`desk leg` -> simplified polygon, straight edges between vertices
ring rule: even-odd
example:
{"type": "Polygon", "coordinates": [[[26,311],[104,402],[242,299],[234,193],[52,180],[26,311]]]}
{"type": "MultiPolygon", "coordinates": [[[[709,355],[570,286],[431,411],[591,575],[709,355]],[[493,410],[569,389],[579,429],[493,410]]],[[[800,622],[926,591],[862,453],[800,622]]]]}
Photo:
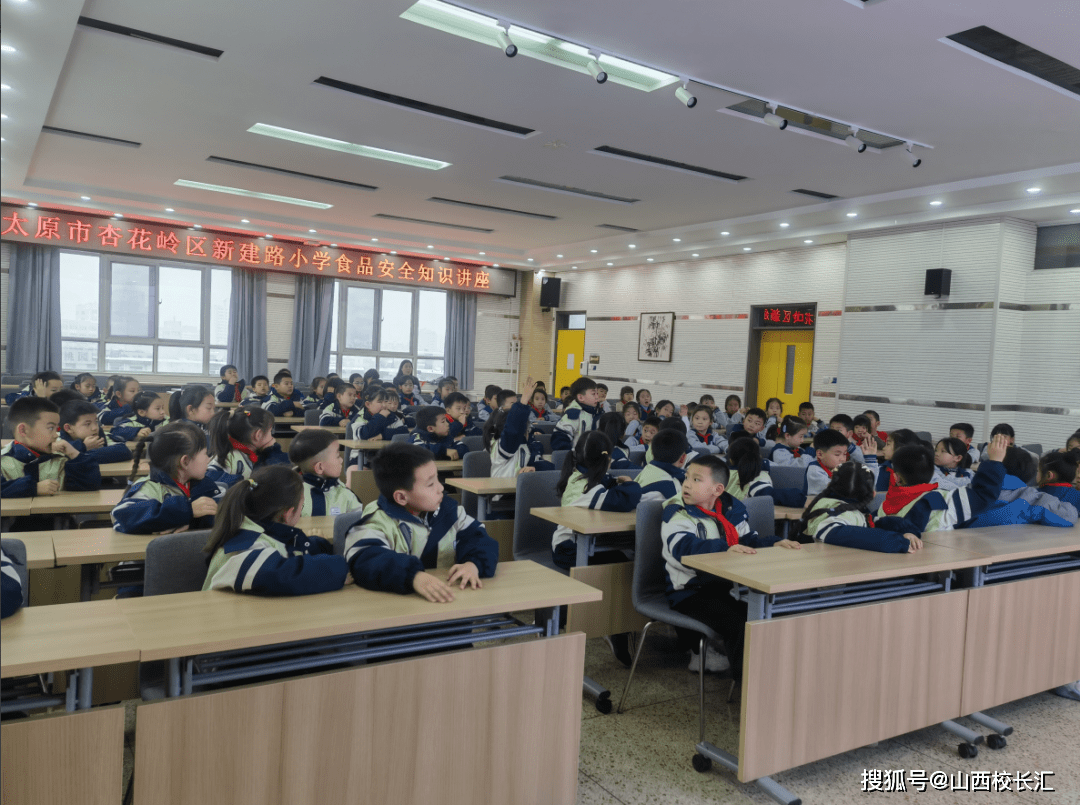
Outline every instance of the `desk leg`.
{"type": "Polygon", "coordinates": [[[182,680],[182,695],[187,696],[192,695],[193,683],[193,658],[186,658],[184,662],[182,680]]]}
{"type": "MultiPolygon", "coordinates": [[[[694,756],[694,769],[700,772],[706,772],[711,766],[711,761],[715,761],[731,772],[738,773],[738,758],[725,751],[719,749],[710,743],[702,741],[696,745],[696,749],[699,754],[694,756]]],[[[770,777],[764,777],[754,780],[754,784],[775,800],[783,805],[801,805],[801,799],[776,782],[770,777]]]]}
{"type": "Polygon", "coordinates": [[[65,696],[65,708],[67,712],[74,712],[77,708],[77,703],[76,696],[80,671],[74,670],[68,674],[67,685],[65,696]]]}
{"type": "Polygon", "coordinates": [[[766,600],[767,596],[765,593],[748,588],[748,611],[747,620],[762,620],[766,618],[766,600]]]}
{"type": "Polygon", "coordinates": [[[489,500],[487,495],[477,494],[477,520],[481,522],[488,520],[489,514],[489,500]]]}
{"type": "Polygon", "coordinates": [[[77,709],[82,710],[89,710],[92,706],[93,667],[87,667],[79,670],[77,682],[77,709]]]}
{"type": "Polygon", "coordinates": [[[550,637],[557,636],[559,631],[560,607],[555,607],[543,608],[535,610],[534,619],[534,623],[539,626],[543,626],[545,630],[544,637],[550,637]]]}
{"type": "Polygon", "coordinates": [[[180,696],[181,687],[180,674],[180,658],[170,658],[167,662],[166,696],[170,698],[175,698],[180,696]]]}
{"type": "Polygon", "coordinates": [[[575,565],[579,567],[587,566],[589,562],[589,558],[592,552],[591,547],[592,535],[578,533],[574,531],[574,538],[576,549],[576,554],[575,565]]]}
{"type": "Polygon", "coordinates": [[[80,574],[80,601],[89,601],[94,593],[99,589],[101,564],[94,563],[92,564],[82,564],[80,574]]]}

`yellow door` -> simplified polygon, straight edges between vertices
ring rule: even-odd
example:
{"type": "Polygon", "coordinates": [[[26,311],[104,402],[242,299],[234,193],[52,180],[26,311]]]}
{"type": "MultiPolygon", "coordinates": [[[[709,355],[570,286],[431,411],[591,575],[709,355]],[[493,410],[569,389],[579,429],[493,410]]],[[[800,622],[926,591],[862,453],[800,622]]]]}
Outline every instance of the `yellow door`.
{"type": "Polygon", "coordinates": [[[549,390],[549,396],[557,401],[559,392],[562,387],[570,385],[581,376],[580,365],[584,358],[585,330],[567,330],[557,330],[555,378],[554,387],[549,390]]]}
{"type": "Polygon", "coordinates": [[[813,330],[766,330],[761,333],[757,402],[758,407],[765,409],[766,400],[774,396],[782,400],[784,413],[795,415],[801,402],[810,400],[810,392],[813,352],[813,330]]]}

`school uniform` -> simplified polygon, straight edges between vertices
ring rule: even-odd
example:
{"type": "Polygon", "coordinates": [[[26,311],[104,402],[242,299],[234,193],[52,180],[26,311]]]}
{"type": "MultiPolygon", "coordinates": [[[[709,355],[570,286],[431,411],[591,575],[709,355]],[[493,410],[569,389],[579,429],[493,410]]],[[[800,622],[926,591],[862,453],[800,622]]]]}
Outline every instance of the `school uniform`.
{"type": "MultiPolygon", "coordinates": [[[[628,512],[636,508],[642,496],[642,487],[636,482],[618,484],[611,476],[605,476],[600,483],[586,490],[587,477],[580,465],[570,476],[566,488],[561,497],[561,506],[578,506],[584,508],[603,511],[628,512]]],[[[576,565],[577,550],[572,529],[560,525],[555,530],[552,537],[552,553],[554,562],[565,570],[576,565]]]]}
{"type": "Polygon", "coordinates": [[[101,489],[101,477],[98,462],[83,453],[73,460],[64,455],[53,453],[40,453],[16,441],[12,441],[0,450],[0,470],[2,477],[0,484],[0,498],[37,497],[37,484],[41,481],[56,480],[63,491],[93,491],[101,489]]]}
{"type": "Polygon", "coordinates": [[[415,424],[415,420],[398,411],[386,412],[384,410],[383,415],[388,419],[388,423],[386,427],[387,439],[391,441],[393,436],[402,433],[408,433],[415,424]]]}
{"type": "Polygon", "coordinates": [[[232,448],[222,462],[217,456],[213,457],[207,469],[205,479],[214,483],[217,488],[216,499],[221,497],[227,489],[239,482],[250,477],[259,458],[255,450],[229,436],[229,441],[232,448]]]}
{"type": "Polygon", "coordinates": [[[636,483],[641,487],[641,501],[649,500],[664,501],[678,494],[685,477],[685,470],[672,464],[654,460],[647,464],[638,474],[635,479],[636,483]]]}
{"type": "Polygon", "coordinates": [[[498,543],[488,535],[483,525],[465,513],[453,498],[444,495],[438,511],[415,515],[381,495],[378,500],[364,507],[364,518],[346,534],[344,555],[356,584],[368,589],[406,594],[413,592],[413,580],[417,573],[434,570],[446,570],[456,564],[474,562],[481,578],[490,578],[495,574],[498,561],[498,543]]]}
{"type": "Polygon", "coordinates": [[[410,444],[417,445],[432,451],[436,460],[447,460],[447,450],[452,449],[457,451],[458,456],[461,460],[468,451],[468,447],[462,442],[456,441],[449,435],[440,439],[430,432],[417,430],[412,433],[410,444]]]}
{"type": "Polygon", "coordinates": [[[1048,483],[1038,488],[1038,491],[1057,498],[1072,505],[1080,511],[1080,490],[1077,490],[1072,484],[1064,483],[1048,483]]]}
{"type": "Polygon", "coordinates": [[[23,601],[23,594],[22,581],[15,564],[14,560],[5,553],[0,552],[2,559],[0,563],[0,594],[0,617],[6,618],[12,615],[22,607],[23,601]]]}
{"type": "Polygon", "coordinates": [[[132,534],[151,534],[174,529],[187,525],[194,529],[211,527],[213,517],[194,518],[191,505],[191,499],[202,497],[214,497],[217,490],[214,484],[205,478],[190,485],[181,485],[162,471],[152,468],[148,477],[139,480],[129,486],[121,500],[112,510],[110,514],[115,531],[132,534]]]}
{"type": "Polygon", "coordinates": [[[688,427],[687,434],[688,444],[694,451],[700,454],[717,454],[726,451],[728,444],[727,440],[710,431],[703,434],[696,431],[688,427]]]}
{"type": "Polygon", "coordinates": [[[509,410],[498,440],[494,440],[490,448],[491,464],[491,477],[514,478],[526,467],[532,466],[539,470],[548,470],[555,469],[553,465],[541,458],[542,448],[538,442],[528,442],[527,434],[530,406],[518,402],[513,404],[509,410]]]}
{"type": "Polygon", "coordinates": [[[572,449],[581,435],[594,429],[598,418],[595,407],[582,404],[575,400],[567,406],[562,416],[556,425],[551,437],[551,450],[572,449]]]}
{"type": "Polygon", "coordinates": [[[242,399],[244,388],[244,381],[240,380],[234,384],[228,384],[223,380],[214,386],[213,392],[217,401],[225,403],[232,402],[240,403],[242,399]]]}
{"type": "MultiPolygon", "coordinates": [[[[848,451],[849,459],[858,463],[867,463],[866,459],[860,447],[854,442],[850,442],[848,446],[848,451]]],[[[875,455],[875,461],[876,459],[876,453],[875,455]]]]}
{"type": "Polygon", "coordinates": [[[145,417],[134,414],[130,416],[119,418],[114,422],[111,433],[115,438],[122,442],[135,441],[138,437],[138,433],[144,428],[149,428],[152,433],[168,420],[151,420],[145,417]]]}
{"type": "Polygon", "coordinates": [[[432,405],[437,406],[441,408],[445,408],[442,398],[437,390],[432,396],[431,400],[429,404],[432,405]]]}
{"type": "Polygon", "coordinates": [[[485,422],[493,415],[494,411],[491,406],[482,400],[477,406],[476,420],[479,422],[485,422]]]}
{"type": "Polygon", "coordinates": [[[1044,488],[1036,489],[1029,486],[1017,477],[1006,474],[997,499],[963,527],[983,527],[1005,525],[1038,524],[1060,527],[1071,527],[1077,523],[1078,517],[1076,500],[1080,500],[1080,492],[1075,491],[1074,503],[1048,492],[1044,488]]]}
{"type": "Polygon", "coordinates": [[[971,470],[958,468],[946,470],[935,465],[932,482],[938,484],[939,489],[957,489],[970,484],[973,478],[974,474],[971,470]]]}
{"type": "Polygon", "coordinates": [[[346,427],[354,422],[359,415],[360,407],[354,404],[347,410],[343,410],[336,399],[333,404],[323,409],[319,421],[319,426],[332,426],[345,425],[346,427]]]}
{"type": "Polygon", "coordinates": [[[303,473],[301,477],[304,483],[304,495],[301,516],[335,516],[359,509],[362,505],[356,495],[336,478],[330,478],[310,473],[303,473]]]}
{"type": "Polygon", "coordinates": [[[424,401],[415,394],[406,395],[403,393],[399,393],[399,404],[402,408],[406,406],[416,407],[424,405],[424,401]]]}
{"type": "Polygon", "coordinates": [[[717,408],[713,413],[713,419],[715,427],[719,430],[726,431],[727,425],[741,424],[744,418],[742,413],[738,411],[730,416],[724,410],[717,408]]]}
{"type": "Polygon", "coordinates": [[[127,418],[133,416],[134,412],[129,405],[120,405],[114,396],[100,410],[98,416],[99,423],[103,426],[108,426],[112,425],[119,419],[127,418]]]}
{"type": "Polygon", "coordinates": [[[391,422],[391,418],[383,413],[372,415],[363,407],[351,424],[348,429],[352,439],[361,440],[373,439],[378,436],[389,442],[392,435],[388,432],[391,422]]]}
{"type": "Polygon", "coordinates": [[[558,416],[551,413],[546,407],[541,410],[530,405],[529,422],[531,423],[535,421],[558,421],[558,416]]]}
{"type": "Polygon", "coordinates": [[[91,450],[87,449],[83,440],[75,440],[65,431],[60,431],[61,437],[81,453],[87,455],[99,464],[129,461],[133,459],[132,453],[124,441],[114,442],[106,435],[105,444],[101,447],[91,450]]]}
{"type": "Polygon", "coordinates": [[[767,496],[774,497],[774,489],[771,477],[767,469],[763,468],[759,474],[744,485],[741,482],[739,474],[735,469],[731,467],[728,484],[725,491],[737,500],[742,501],[750,497],[767,496]]]}
{"type": "Polygon", "coordinates": [[[973,464],[980,462],[980,452],[977,447],[973,446],[968,446],[968,454],[973,464]]]}
{"type": "Polygon", "coordinates": [[[320,407],[322,399],[311,394],[308,394],[302,398],[302,402],[306,410],[320,407]]]}
{"type": "Polygon", "coordinates": [[[458,439],[464,436],[482,436],[482,430],[471,421],[467,416],[464,424],[456,420],[451,420],[447,417],[449,421],[450,435],[453,439],[458,439]]]}
{"type": "Polygon", "coordinates": [[[831,479],[831,472],[828,470],[815,459],[807,465],[801,490],[805,500],[809,501],[817,495],[824,491],[831,479]]]}
{"type": "Polygon", "coordinates": [[[969,486],[954,490],[938,490],[934,483],[901,487],[893,485],[888,491],[887,496],[878,512],[878,518],[897,517],[904,522],[894,529],[917,533],[962,527],[998,499],[1006,473],[1003,463],[995,461],[986,461],[981,464],[969,486]]]}
{"type": "MultiPolygon", "coordinates": [[[[761,448],[765,448],[767,441],[764,434],[766,432],[763,430],[753,435],[757,440],[761,448]]],[[[736,432],[746,430],[742,424],[737,424],[732,428],[730,436],[736,432]]]]}
{"type": "Polygon", "coordinates": [[[769,462],[778,466],[806,466],[815,459],[816,452],[811,448],[797,448],[793,449],[782,443],[775,444],[766,458],[769,462]]]}
{"type": "Polygon", "coordinates": [[[655,411],[654,407],[647,407],[638,402],[638,405],[641,411],[640,416],[640,420],[643,421],[650,416],[654,415],[655,411]]]}
{"type": "Polygon", "coordinates": [[[857,502],[841,498],[820,498],[812,511],[820,514],[808,518],[806,533],[816,541],[859,549],[895,553],[908,553],[910,546],[909,540],[902,535],[905,533],[920,533],[897,530],[898,523],[892,518],[885,518],[875,523],[873,516],[858,509],[857,502]]]}
{"type": "Polygon", "coordinates": [[[272,393],[260,395],[253,392],[246,391],[241,402],[241,407],[262,407],[264,403],[272,400],[272,393]]]}
{"type": "Polygon", "coordinates": [[[348,567],[343,557],[334,554],[332,544],[324,538],[309,536],[299,529],[279,522],[267,521],[258,522],[245,517],[239,530],[220,547],[211,558],[202,590],[225,590],[266,595],[293,596],[314,594],[342,589],[348,573],[348,567]]]}
{"type": "Polygon", "coordinates": [[[280,417],[289,412],[296,411],[295,402],[292,396],[285,397],[272,388],[267,399],[260,403],[262,408],[268,411],[276,417],[280,417]]]}
{"type": "Polygon", "coordinates": [[[15,401],[27,397],[32,396],[32,391],[29,384],[23,384],[17,391],[12,392],[5,396],[5,403],[10,406],[15,401]]]}
{"type": "Polygon", "coordinates": [[[630,459],[629,453],[621,447],[616,445],[612,448],[610,470],[628,470],[639,469],[640,465],[630,459]]]}

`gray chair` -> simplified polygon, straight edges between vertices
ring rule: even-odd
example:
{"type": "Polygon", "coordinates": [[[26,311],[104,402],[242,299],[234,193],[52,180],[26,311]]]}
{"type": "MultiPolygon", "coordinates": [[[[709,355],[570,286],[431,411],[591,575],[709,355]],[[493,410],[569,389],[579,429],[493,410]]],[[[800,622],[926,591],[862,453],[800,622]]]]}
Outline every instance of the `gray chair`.
{"type": "Polygon", "coordinates": [[[363,517],[363,509],[358,509],[336,516],[334,523],[333,550],[335,554],[343,556],[346,536],[349,530],[357,524],[363,517]]]}
{"type": "Polygon", "coordinates": [[[1039,443],[1030,444],[1022,445],[1022,449],[1026,450],[1032,453],[1037,457],[1041,457],[1043,452],[1043,445],[1039,443]]]}
{"type": "Polygon", "coordinates": [[[393,435],[391,441],[393,443],[408,443],[411,438],[412,434],[410,433],[399,433],[393,435]]]}
{"type": "Polygon", "coordinates": [[[631,469],[610,470],[609,474],[615,477],[624,476],[634,479],[641,472],[643,468],[635,468],[631,469]]]}
{"type": "Polygon", "coordinates": [[[465,436],[460,439],[461,442],[467,446],[470,452],[479,452],[484,451],[483,436],[465,436]]]}
{"type": "Polygon", "coordinates": [[[557,450],[552,452],[552,458],[551,460],[556,470],[557,471],[561,472],[565,458],[572,451],[566,450],[557,450]]]}
{"type": "Polygon", "coordinates": [[[553,471],[521,473],[517,479],[513,536],[513,551],[515,560],[530,560],[561,573],[567,572],[555,564],[552,557],[551,540],[556,527],[554,523],[532,516],[532,508],[561,505],[560,497],[556,490],[561,473],[553,471]]]}
{"type": "Polygon", "coordinates": [[[537,420],[529,423],[529,429],[534,430],[538,430],[543,432],[549,434],[553,431],[557,423],[545,420],[537,420]]]}
{"type": "Polygon", "coordinates": [[[22,607],[28,606],[29,601],[29,593],[27,560],[25,544],[21,540],[14,538],[5,538],[0,541],[0,550],[10,559],[19,578],[22,590],[22,607]]]}
{"type": "Polygon", "coordinates": [[[916,431],[915,433],[916,437],[923,441],[933,443],[933,438],[931,433],[926,431],[916,431]]]}
{"type": "MultiPolygon", "coordinates": [[[[462,478],[474,478],[491,477],[491,458],[489,453],[482,451],[470,451],[463,457],[462,478]]],[[[476,518],[478,509],[477,504],[477,494],[470,492],[461,489],[461,505],[469,516],[476,518]]]]}
{"type": "Polygon", "coordinates": [[[725,426],[725,434],[728,438],[733,433],[735,429],[740,423],[730,423],[725,426]]]}
{"type": "Polygon", "coordinates": [[[747,510],[749,526],[762,537],[771,539],[775,534],[775,525],[774,502],[773,498],[766,495],[749,497],[742,501],[747,510]]]}
{"type": "Polygon", "coordinates": [[[871,513],[876,514],[878,512],[886,497],[887,492],[877,492],[871,504],[870,509],[871,513]]]}
{"type": "Polygon", "coordinates": [[[533,440],[537,441],[542,447],[542,452],[544,455],[551,453],[551,433],[544,433],[533,436],[533,440]]]}
{"type": "Polygon", "coordinates": [[[304,410],[304,425],[318,425],[321,414],[321,410],[318,408],[310,408],[304,410]]]}
{"type": "Polygon", "coordinates": [[[802,466],[782,466],[771,464],[769,470],[769,474],[772,480],[773,486],[779,489],[801,489],[803,485],[806,472],[806,468],[802,466]]]}
{"type": "MultiPolygon", "coordinates": [[[[699,743],[704,742],[705,722],[705,699],[704,676],[706,641],[720,639],[719,635],[703,623],[670,608],[665,592],[667,581],[664,570],[665,562],[662,552],[661,527],[663,504],[658,501],[644,501],[636,509],[635,554],[631,596],[635,610],[648,619],[638,641],[627,683],[616,711],[622,712],[649,629],[656,623],[664,623],[700,633],[699,654],[702,660],[699,673],[699,743]]],[[[734,694],[735,682],[733,678],[728,697],[729,702],[734,694]]]]}

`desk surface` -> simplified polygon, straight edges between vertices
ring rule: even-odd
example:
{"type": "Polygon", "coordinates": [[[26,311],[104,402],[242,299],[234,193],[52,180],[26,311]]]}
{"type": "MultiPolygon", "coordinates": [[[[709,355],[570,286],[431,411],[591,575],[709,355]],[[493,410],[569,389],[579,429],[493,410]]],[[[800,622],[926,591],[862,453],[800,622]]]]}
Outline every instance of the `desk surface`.
{"type": "Polygon", "coordinates": [[[472,477],[468,478],[448,478],[445,484],[477,494],[483,495],[512,494],[516,492],[516,477],[511,478],[501,477],[472,477]]]}
{"type": "Polygon", "coordinates": [[[1076,551],[1080,551],[1080,527],[1062,528],[1039,525],[1010,525],[985,528],[975,528],[925,533],[922,538],[925,543],[968,551],[996,562],[1002,562],[1076,551]]]}
{"type": "Polygon", "coordinates": [[[494,578],[484,580],[483,590],[455,590],[455,601],[445,604],[433,604],[414,594],[402,595],[369,591],[350,585],[340,591],[311,596],[272,598],[213,591],[124,599],[118,602],[133,631],[144,662],[155,660],[439,621],[601,600],[601,591],[532,562],[502,562],[494,578]]]}
{"type": "Polygon", "coordinates": [[[342,447],[351,449],[368,450],[378,450],[390,444],[391,440],[360,440],[342,439],[338,441],[342,447]]]}
{"type": "Polygon", "coordinates": [[[800,520],[805,510],[804,508],[780,506],[774,506],[774,520],[800,520]]]}
{"type": "MultiPolygon", "coordinates": [[[[53,536],[56,532],[49,530],[44,531],[12,532],[2,534],[4,538],[16,539],[22,542],[26,548],[28,569],[51,568],[55,566],[55,560],[53,542],[53,536]]],[[[8,501],[4,501],[3,508],[6,516],[8,507],[8,501]]]]}
{"type": "Polygon", "coordinates": [[[602,534],[634,532],[636,527],[636,512],[608,512],[573,506],[561,506],[557,507],[539,507],[531,509],[530,513],[538,518],[571,528],[574,532],[586,534],[602,534]]]}
{"type": "Polygon", "coordinates": [[[306,534],[313,536],[318,536],[333,541],[333,535],[335,516],[304,516],[300,518],[296,526],[306,534]]]}
{"type": "Polygon", "coordinates": [[[31,497],[4,498],[0,510],[0,514],[5,517],[11,517],[26,516],[32,514],[32,505],[35,499],[31,497]]]}
{"type": "Polygon", "coordinates": [[[91,492],[64,492],[51,496],[32,497],[31,514],[77,514],[110,512],[119,502],[125,490],[121,489],[105,489],[91,492]]]}
{"type": "Polygon", "coordinates": [[[0,631],[2,642],[0,673],[5,678],[22,674],[43,673],[135,661],[140,655],[133,633],[121,611],[117,599],[66,604],[26,607],[1,622],[0,631]]]}
{"type": "MultiPolygon", "coordinates": [[[[102,478],[111,478],[128,477],[131,473],[133,462],[131,461],[118,462],[101,464],[99,466],[102,478]]],[[[136,478],[140,478],[148,475],[150,470],[148,461],[143,461],[140,464],[136,478]]]]}
{"type": "Polygon", "coordinates": [[[796,591],[820,587],[879,580],[932,572],[980,566],[986,564],[985,558],[968,551],[935,544],[925,544],[921,550],[912,554],[883,553],[820,543],[802,545],[799,550],[776,547],[761,549],[753,555],[726,552],[685,556],[683,563],[696,570],[724,578],[768,594],[796,591]]]}
{"type": "Polygon", "coordinates": [[[347,432],[345,426],[339,426],[305,425],[302,418],[294,420],[286,418],[276,421],[276,424],[292,427],[293,431],[298,431],[320,429],[329,431],[334,434],[343,435],[347,432]]]}

